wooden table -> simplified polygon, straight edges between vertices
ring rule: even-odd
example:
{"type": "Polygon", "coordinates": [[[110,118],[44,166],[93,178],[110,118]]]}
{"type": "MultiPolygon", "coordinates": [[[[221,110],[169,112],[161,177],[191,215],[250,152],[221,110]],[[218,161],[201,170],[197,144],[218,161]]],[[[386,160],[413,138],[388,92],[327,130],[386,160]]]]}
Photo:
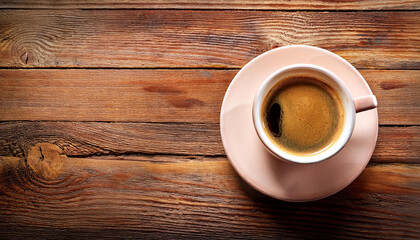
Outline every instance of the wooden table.
{"type": "Polygon", "coordinates": [[[420,1],[373,0],[334,2],[320,0],[310,1],[233,1],[226,3],[217,0],[169,1],[105,1],[87,0],[77,4],[70,0],[51,1],[45,0],[0,0],[0,238],[18,239],[43,238],[99,238],[210,239],[214,238],[357,239],[420,239],[420,1]],[[339,54],[359,69],[378,98],[380,127],[377,146],[368,166],[357,180],[341,192],[322,200],[305,203],[289,203],[267,197],[254,190],[237,175],[226,158],[219,133],[219,113],[224,94],[231,80],[243,65],[266,50],[291,44],[304,44],[318,46],[339,54]]]}

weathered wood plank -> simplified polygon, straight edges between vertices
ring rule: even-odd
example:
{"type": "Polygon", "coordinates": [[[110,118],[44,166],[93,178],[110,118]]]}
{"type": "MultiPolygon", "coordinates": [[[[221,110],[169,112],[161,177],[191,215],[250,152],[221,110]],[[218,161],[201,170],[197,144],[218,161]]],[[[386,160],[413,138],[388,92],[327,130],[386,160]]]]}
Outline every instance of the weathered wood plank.
{"type": "MultiPolygon", "coordinates": [[[[226,89],[238,70],[105,70],[94,70],[64,69],[59,70],[29,69],[1,69],[0,74],[0,121],[16,120],[77,121],[120,121],[143,122],[179,122],[218,123],[221,105],[226,89]]],[[[387,71],[363,70],[362,74],[370,85],[379,102],[379,118],[380,124],[420,124],[420,93],[420,71],[416,70],[406,71],[387,71]]]]}
{"type": "Polygon", "coordinates": [[[379,108],[378,106],[379,122],[382,124],[398,124],[399,122],[407,124],[420,124],[420,107],[418,103],[420,103],[420,71],[361,71],[378,100],[379,108]],[[400,109],[402,104],[404,109],[400,109]]]}
{"type": "Polygon", "coordinates": [[[0,105],[2,109],[0,120],[64,120],[115,121],[172,122],[218,122],[221,103],[225,92],[236,71],[178,70],[141,70],[137,71],[101,70],[0,70],[1,78],[0,82],[1,86],[0,105]]]}
{"type": "Polygon", "coordinates": [[[275,200],[258,193],[240,179],[225,158],[213,159],[199,158],[193,161],[185,157],[163,156],[152,160],[140,157],[127,158],[126,161],[107,159],[77,158],[68,158],[43,146],[43,161],[48,163],[61,160],[61,166],[50,168],[45,165],[33,164],[42,156],[37,147],[25,163],[21,158],[1,157],[0,166],[0,232],[2,236],[27,237],[27,233],[44,227],[39,236],[49,236],[53,234],[52,229],[57,229],[66,236],[74,236],[74,231],[81,231],[91,237],[100,229],[117,229],[125,234],[131,233],[135,235],[148,237],[195,238],[293,238],[352,239],[356,238],[377,239],[377,232],[387,231],[383,239],[418,239],[420,232],[417,226],[419,213],[420,175],[420,167],[416,165],[392,164],[369,166],[353,184],[342,192],[323,200],[307,203],[289,203],[275,200]]]}
{"type": "MultiPolygon", "coordinates": [[[[14,156],[23,157],[27,155],[27,149],[39,143],[45,142],[55,144],[61,148],[67,156],[72,157],[111,155],[115,160],[117,155],[122,160],[126,159],[123,155],[148,157],[153,160],[155,156],[164,155],[187,155],[193,160],[197,155],[216,156],[223,156],[225,153],[221,142],[218,124],[192,124],[128,123],[80,122],[5,122],[0,124],[0,156],[14,156]]],[[[380,127],[377,145],[371,161],[375,163],[420,163],[420,126],[411,127],[380,127]]]]}
{"type": "Polygon", "coordinates": [[[96,0],[78,1],[65,0],[53,1],[44,0],[38,1],[0,0],[0,8],[30,8],[35,9],[39,8],[60,9],[116,9],[127,8],[131,9],[135,8],[144,9],[250,9],[254,10],[258,9],[271,10],[358,10],[409,10],[420,9],[420,2],[417,0],[401,0],[397,1],[387,0],[369,0],[357,1],[353,0],[347,1],[327,1],[317,0],[313,1],[295,0],[291,1],[271,0],[258,1],[244,0],[235,0],[227,2],[212,0],[196,0],[192,1],[170,0],[172,1],[164,0],[157,1],[145,0],[141,1],[129,0],[124,1],[108,0],[100,1],[96,0]]]}
{"type": "Polygon", "coordinates": [[[93,122],[5,122],[0,124],[0,156],[26,156],[26,150],[38,143],[47,142],[55,144],[61,147],[67,156],[72,156],[109,155],[136,154],[151,155],[155,154],[194,155],[225,155],[220,137],[219,124],[177,124],[169,123],[165,124],[157,123],[115,123],[93,122]]]}
{"type": "Polygon", "coordinates": [[[397,1],[387,0],[366,0],[358,1],[354,0],[346,1],[329,1],[317,0],[313,1],[295,0],[291,1],[271,0],[258,1],[244,0],[223,1],[213,0],[194,0],[186,1],[178,0],[174,1],[162,0],[144,0],[140,1],[130,0],[121,1],[113,0],[106,0],[100,1],[96,0],[78,1],[64,0],[54,1],[42,0],[36,1],[0,0],[0,8],[28,8],[35,9],[39,8],[58,9],[118,9],[127,8],[131,9],[135,8],[144,9],[248,9],[257,10],[255,9],[266,10],[409,10],[420,9],[420,2],[417,0],[401,0],[397,1]]]}
{"type": "Polygon", "coordinates": [[[192,68],[212,67],[221,68],[239,68],[259,54],[276,47],[294,44],[314,45],[328,49],[340,55],[359,68],[396,69],[420,69],[420,27],[419,23],[420,12],[413,11],[359,12],[307,12],[247,11],[210,11],[185,10],[179,11],[157,10],[122,10],[94,11],[2,10],[0,16],[0,67],[84,67],[171,68],[175,67],[192,68]]]}
{"type": "Polygon", "coordinates": [[[420,163],[420,126],[414,126],[412,127],[380,127],[379,130],[378,138],[376,147],[372,157],[371,162],[389,162],[420,163]]]}

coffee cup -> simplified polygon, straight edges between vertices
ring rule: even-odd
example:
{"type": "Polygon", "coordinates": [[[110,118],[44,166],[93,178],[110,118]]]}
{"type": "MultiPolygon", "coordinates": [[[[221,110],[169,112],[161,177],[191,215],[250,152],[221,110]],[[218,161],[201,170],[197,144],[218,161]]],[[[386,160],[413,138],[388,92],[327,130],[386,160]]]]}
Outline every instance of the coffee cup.
{"type": "Polygon", "coordinates": [[[345,84],[338,76],[331,71],[318,65],[308,64],[296,64],[284,67],[271,74],[260,86],[254,99],[252,112],[254,127],[258,136],[265,147],[271,154],[282,160],[297,163],[316,163],[327,159],[335,155],[344,147],[351,137],[354,127],[357,113],[378,107],[375,95],[370,95],[353,98],[345,84]]]}

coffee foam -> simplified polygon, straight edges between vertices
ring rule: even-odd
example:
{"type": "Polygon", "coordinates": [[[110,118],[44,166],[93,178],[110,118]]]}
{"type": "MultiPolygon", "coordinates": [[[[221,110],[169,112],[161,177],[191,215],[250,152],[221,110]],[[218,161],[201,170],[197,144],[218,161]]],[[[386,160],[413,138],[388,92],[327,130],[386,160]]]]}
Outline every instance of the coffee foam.
{"type": "Polygon", "coordinates": [[[338,95],[331,86],[318,79],[311,76],[290,76],[283,80],[278,84],[271,88],[263,102],[262,113],[263,124],[264,130],[274,144],[280,149],[293,155],[306,156],[314,155],[332,145],[339,137],[342,131],[344,124],[344,107],[338,95]],[[282,113],[281,116],[281,136],[274,136],[268,127],[267,116],[269,108],[275,103],[280,104],[282,113]]]}

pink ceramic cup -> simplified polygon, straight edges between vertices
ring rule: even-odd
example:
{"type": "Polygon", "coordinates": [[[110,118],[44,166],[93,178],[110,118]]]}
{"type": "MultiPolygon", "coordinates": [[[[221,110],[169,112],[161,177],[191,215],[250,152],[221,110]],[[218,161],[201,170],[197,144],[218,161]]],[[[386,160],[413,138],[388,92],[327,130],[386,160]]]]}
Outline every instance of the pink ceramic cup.
{"type": "Polygon", "coordinates": [[[278,70],[269,76],[262,84],[259,88],[253,102],[253,109],[252,113],[254,126],[258,136],[268,151],[277,158],[291,162],[298,163],[316,163],[328,159],[337,153],[343,148],[350,138],[352,134],[355,125],[356,113],[367,110],[372,109],[377,107],[377,101],[374,95],[363,96],[354,99],[342,80],[332,72],[322,67],[311,64],[296,64],[287,66],[278,70]],[[291,154],[282,150],[275,145],[266,134],[263,128],[262,109],[262,105],[265,98],[272,87],[292,75],[301,75],[312,76],[326,83],[335,89],[343,103],[345,115],[344,125],[341,134],[335,142],[328,147],[315,154],[308,156],[300,156],[291,154]]]}

